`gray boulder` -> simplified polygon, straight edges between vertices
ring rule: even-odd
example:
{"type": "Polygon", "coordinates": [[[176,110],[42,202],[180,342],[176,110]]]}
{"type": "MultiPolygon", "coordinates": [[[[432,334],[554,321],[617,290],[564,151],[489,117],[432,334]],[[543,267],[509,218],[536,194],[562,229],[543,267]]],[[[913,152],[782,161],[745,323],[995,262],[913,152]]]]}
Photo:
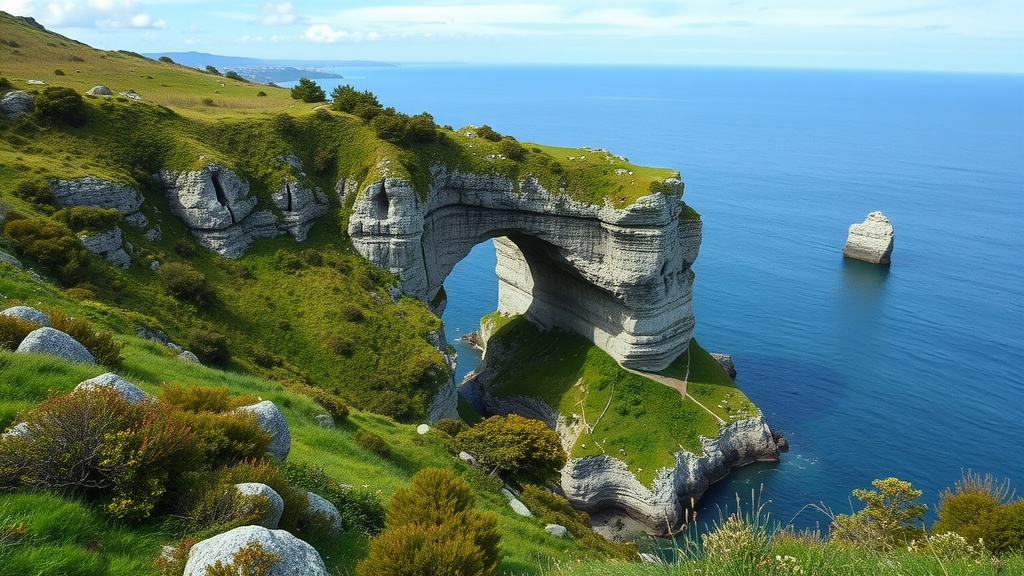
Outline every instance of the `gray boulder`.
{"type": "Polygon", "coordinates": [[[189,228],[201,230],[221,230],[241,222],[256,207],[257,199],[251,196],[249,184],[231,170],[217,164],[210,164],[197,171],[179,172],[161,171],[158,176],[165,186],[172,213],[181,219],[189,228]]]}
{"type": "Polygon", "coordinates": [[[0,311],[0,315],[16,317],[35,324],[42,327],[48,327],[52,326],[51,320],[46,314],[39,310],[28,306],[14,306],[0,311]]]}
{"type": "Polygon", "coordinates": [[[95,360],[92,354],[80,343],[64,332],[48,327],[42,327],[29,333],[14,353],[42,353],[57,356],[73,362],[94,364],[95,360]]]}
{"type": "Polygon", "coordinates": [[[88,250],[121,269],[127,269],[131,261],[130,257],[122,247],[122,232],[120,227],[116,226],[112,229],[94,234],[82,234],[78,238],[88,250]]]}
{"type": "Polygon", "coordinates": [[[32,112],[34,108],[34,97],[26,91],[20,90],[15,90],[4,95],[0,100],[0,114],[2,114],[8,119],[16,119],[21,116],[32,112]]]}
{"type": "Polygon", "coordinates": [[[460,451],[458,455],[459,459],[471,465],[476,465],[477,461],[475,457],[471,454],[465,451],[460,451]]]}
{"type": "Polygon", "coordinates": [[[100,387],[104,387],[112,389],[116,392],[125,400],[129,402],[155,402],[155,399],[134,384],[113,373],[105,373],[77,384],[75,390],[95,390],[100,387]]]}
{"type": "Polygon", "coordinates": [[[8,264],[18,269],[23,269],[24,267],[20,261],[15,257],[5,252],[0,251],[0,261],[8,264]]]}
{"type": "Polygon", "coordinates": [[[558,538],[566,538],[568,534],[567,527],[557,524],[547,524],[544,531],[558,538]]]}
{"type": "Polygon", "coordinates": [[[127,185],[111,182],[92,176],[87,176],[82,178],[70,179],[53,179],[49,181],[58,202],[65,207],[83,206],[115,209],[126,217],[126,221],[133,225],[144,227],[148,222],[144,215],[139,211],[144,200],[140,192],[127,185]]]}
{"type": "Polygon", "coordinates": [[[195,354],[190,351],[186,350],[182,350],[176,357],[179,361],[192,364],[201,364],[200,360],[195,354]]]}
{"type": "Polygon", "coordinates": [[[23,421],[10,427],[0,435],[0,440],[7,438],[21,438],[26,440],[30,440],[33,434],[31,425],[27,422],[23,421]]]}
{"type": "Polygon", "coordinates": [[[503,495],[507,498],[512,509],[521,516],[528,517],[532,517],[532,514],[529,509],[508,490],[504,488],[501,491],[503,495]]]}
{"type": "Polygon", "coordinates": [[[314,416],[314,421],[321,427],[327,429],[334,429],[336,425],[333,418],[330,414],[318,414],[314,416]]]}
{"type": "Polygon", "coordinates": [[[278,460],[285,460],[290,450],[291,436],[287,421],[276,405],[268,400],[236,409],[240,412],[248,412],[254,414],[261,428],[272,436],[267,449],[267,453],[278,460]]]}
{"type": "Polygon", "coordinates": [[[105,96],[109,96],[113,95],[113,91],[109,87],[102,85],[97,85],[87,91],[86,94],[91,95],[105,96]]]}
{"type": "Polygon", "coordinates": [[[317,551],[310,545],[283,530],[272,530],[259,526],[242,526],[195,544],[189,551],[184,571],[184,576],[206,576],[207,569],[220,562],[224,565],[232,564],[235,553],[252,543],[258,543],[265,552],[275,554],[280,558],[268,570],[264,576],[327,576],[327,570],[317,551]]]}
{"type": "Polygon", "coordinates": [[[269,509],[265,515],[259,519],[258,524],[264,528],[273,529],[277,528],[279,522],[283,514],[284,508],[284,502],[282,497],[272,488],[265,484],[252,482],[235,484],[235,488],[240,495],[247,496],[256,496],[265,498],[269,503],[269,509]]]}
{"type": "Polygon", "coordinates": [[[307,497],[309,508],[309,513],[322,516],[330,521],[333,534],[340,534],[343,526],[342,516],[334,504],[322,497],[312,492],[307,492],[307,497]]]}
{"type": "Polygon", "coordinates": [[[875,264],[890,264],[894,241],[894,229],[886,216],[881,211],[875,211],[870,213],[864,222],[859,224],[855,223],[850,226],[848,238],[843,250],[843,257],[856,259],[875,264]]]}

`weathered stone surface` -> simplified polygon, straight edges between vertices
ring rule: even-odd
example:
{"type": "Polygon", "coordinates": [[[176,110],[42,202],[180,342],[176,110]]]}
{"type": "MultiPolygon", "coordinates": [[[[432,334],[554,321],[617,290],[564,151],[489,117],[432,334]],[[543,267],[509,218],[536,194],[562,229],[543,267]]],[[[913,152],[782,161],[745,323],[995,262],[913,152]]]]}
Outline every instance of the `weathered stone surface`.
{"type": "MultiPolygon", "coordinates": [[[[265,515],[257,521],[258,525],[272,530],[276,529],[284,511],[284,499],[272,488],[266,484],[260,483],[251,482],[234,484],[238,493],[244,496],[258,496],[266,499],[269,504],[269,508],[265,515]]],[[[248,510],[243,510],[243,514],[249,512],[248,510]]]]}
{"type": "Polygon", "coordinates": [[[544,531],[558,538],[566,538],[568,534],[568,531],[566,527],[558,524],[547,524],[544,531]]]}
{"type": "Polygon", "coordinates": [[[41,327],[48,327],[52,326],[51,321],[48,315],[38,309],[26,306],[14,306],[0,311],[0,315],[11,316],[33,323],[41,327]]]}
{"type": "Polygon", "coordinates": [[[870,213],[863,223],[850,225],[848,238],[843,250],[843,256],[849,258],[856,259],[875,264],[890,264],[894,241],[894,229],[886,216],[881,211],[875,211],[870,213]]]}
{"type": "Polygon", "coordinates": [[[431,190],[426,200],[421,200],[407,181],[387,176],[366,187],[355,200],[349,230],[355,248],[368,259],[400,276],[404,292],[440,309],[444,304],[436,299],[446,276],[474,245],[494,237],[498,252],[499,310],[506,313],[523,313],[542,328],[561,328],[586,336],[624,365],[643,370],[661,370],[687,348],[692,332],[691,265],[700,247],[700,220],[680,220],[682,183],[668,180],[674,193],[646,195],[627,208],[591,205],[548,191],[530,176],[517,184],[498,175],[461,173],[436,164],[432,170],[431,190]]]}
{"type": "Polygon", "coordinates": [[[731,355],[722,353],[709,353],[723,368],[731,378],[736,378],[736,373],[735,365],[731,355]]]}
{"type": "Polygon", "coordinates": [[[24,267],[22,263],[15,257],[5,252],[0,251],[0,261],[8,264],[18,269],[23,269],[24,267]]]}
{"type": "Polygon", "coordinates": [[[287,421],[276,405],[268,399],[253,405],[241,407],[237,411],[254,413],[262,429],[271,435],[271,440],[267,448],[267,453],[278,460],[284,460],[290,451],[291,437],[287,421]]]}
{"type": "Polygon", "coordinates": [[[322,516],[330,522],[332,533],[339,534],[342,532],[343,524],[342,516],[333,503],[313,492],[307,492],[307,498],[310,514],[316,514],[322,516]]]}
{"type": "Polygon", "coordinates": [[[518,515],[526,517],[532,517],[532,514],[525,504],[518,500],[513,493],[503,487],[501,492],[509,501],[510,506],[518,515]]]}
{"type": "Polygon", "coordinates": [[[286,179],[279,190],[273,194],[272,199],[276,208],[281,211],[283,216],[279,227],[299,241],[304,241],[309,230],[318,218],[326,214],[330,206],[328,198],[321,190],[311,190],[299,181],[294,179],[286,179]]]}
{"type": "Polygon", "coordinates": [[[336,426],[335,422],[333,418],[330,414],[319,414],[314,416],[314,421],[321,427],[327,429],[334,429],[336,426]]]}
{"type": "Polygon", "coordinates": [[[42,353],[57,356],[73,362],[93,364],[95,360],[92,354],[80,343],[64,332],[48,327],[43,327],[30,332],[16,350],[15,353],[42,353]]]}
{"type": "Polygon", "coordinates": [[[426,434],[430,431],[430,426],[426,424],[421,424],[417,426],[416,430],[417,434],[421,435],[425,435],[426,434]]]}
{"type": "Polygon", "coordinates": [[[232,564],[234,553],[253,542],[257,543],[267,552],[278,555],[280,559],[270,567],[264,576],[327,576],[327,570],[319,554],[312,546],[283,530],[272,530],[259,526],[242,526],[197,543],[189,550],[183,576],[205,576],[208,568],[220,562],[224,565],[232,564]]]}
{"type": "Polygon", "coordinates": [[[21,90],[14,90],[0,97],[0,114],[2,114],[8,119],[16,119],[21,116],[32,112],[34,108],[34,97],[28,92],[21,90]]]}
{"type": "Polygon", "coordinates": [[[200,360],[195,354],[190,351],[186,350],[181,350],[178,354],[176,358],[180,361],[187,363],[194,364],[201,364],[200,360]]]}
{"type": "Polygon", "coordinates": [[[113,373],[105,373],[82,382],[76,386],[75,390],[94,390],[101,387],[109,388],[115,391],[125,400],[129,402],[152,402],[156,400],[134,384],[113,373]]]}
{"type": "Polygon", "coordinates": [[[144,215],[139,211],[144,200],[140,192],[127,185],[111,182],[92,176],[87,176],[82,178],[70,179],[51,179],[49,182],[57,200],[62,206],[82,206],[117,209],[124,216],[128,222],[141,227],[145,226],[148,222],[144,215]]]}
{"type": "MultiPolygon", "coordinates": [[[[460,419],[457,409],[458,391],[454,378],[450,378],[438,391],[432,399],[427,409],[427,421],[433,423],[443,418],[460,419]]],[[[443,327],[428,334],[427,339],[442,355],[452,374],[455,374],[456,358],[447,343],[443,327]]]]}
{"type": "Polygon", "coordinates": [[[131,261],[130,257],[122,247],[122,232],[120,227],[116,226],[111,229],[100,233],[79,235],[79,239],[90,252],[98,255],[108,262],[122,269],[127,269],[131,261]]]}
{"type": "Polygon", "coordinates": [[[459,459],[471,465],[476,465],[477,459],[471,454],[465,451],[460,451],[458,455],[459,459]]]}
{"type": "Polygon", "coordinates": [[[105,96],[109,96],[113,95],[113,91],[108,87],[104,85],[97,85],[87,91],[86,94],[90,95],[105,96]]]}
{"type": "Polygon", "coordinates": [[[16,438],[31,439],[33,432],[32,424],[23,421],[12,426],[5,430],[1,436],[0,434],[0,439],[11,437],[16,438]]]}
{"type": "Polygon", "coordinates": [[[257,198],[250,196],[249,184],[231,170],[217,164],[210,164],[199,170],[183,172],[175,172],[161,170],[158,176],[165,186],[171,211],[190,228],[198,230],[221,230],[239,223],[252,212],[257,203],[257,198]]]}

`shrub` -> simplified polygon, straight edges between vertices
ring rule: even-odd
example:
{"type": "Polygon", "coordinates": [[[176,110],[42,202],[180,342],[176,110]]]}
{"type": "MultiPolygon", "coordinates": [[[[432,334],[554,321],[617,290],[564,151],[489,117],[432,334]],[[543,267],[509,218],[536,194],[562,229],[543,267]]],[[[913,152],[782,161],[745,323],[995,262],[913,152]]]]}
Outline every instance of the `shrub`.
{"type": "Polygon", "coordinates": [[[42,117],[74,126],[82,126],[85,121],[85,106],[83,97],[72,88],[57,86],[48,86],[36,97],[34,102],[36,114],[42,117]]]}
{"type": "Polygon", "coordinates": [[[378,534],[383,530],[386,510],[380,499],[379,493],[369,489],[343,485],[326,475],[321,467],[306,463],[297,464],[285,461],[280,472],[293,485],[318,494],[333,503],[342,515],[344,526],[348,529],[356,529],[370,536],[378,534]]]}
{"type": "Polygon", "coordinates": [[[365,449],[383,458],[389,458],[392,454],[391,449],[386,440],[378,434],[365,430],[360,430],[355,434],[355,439],[358,444],[365,449]]]}
{"type": "Polygon", "coordinates": [[[173,246],[173,249],[176,254],[184,258],[190,258],[194,256],[196,252],[195,245],[185,238],[179,238],[173,246]]]}
{"type": "Polygon", "coordinates": [[[90,288],[78,287],[76,286],[65,290],[65,294],[73,299],[82,300],[91,300],[95,301],[98,300],[96,292],[90,288]]]}
{"type": "Polygon", "coordinates": [[[409,116],[398,112],[393,108],[389,107],[375,116],[370,120],[369,124],[378,137],[389,142],[396,143],[402,142],[407,136],[409,124],[409,116]]]}
{"type": "Polygon", "coordinates": [[[157,278],[166,291],[179,300],[199,303],[207,300],[206,275],[188,264],[171,262],[163,265],[156,273],[157,278]]]}
{"type": "Polygon", "coordinates": [[[351,340],[341,337],[335,336],[328,339],[327,344],[327,349],[338,356],[351,357],[355,350],[355,345],[351,340]]]}
{"type": "Polygon", "coordinates": [[[921,524],[924,513],[928,507],[915,501],[922,495],[921,491],[913,489],[910,483],[892,477],[884,479],[876,479],[872,483],[878,490],[854,489],[853,494],[867,505],[864,509],[852,515],[837,515],[833,520],[830,538],[859,545],[871,549],[902,548],[923,535],[921,524]]]}
{"type": "Polygon", "coordinates": [[[34,260],[43,266],[65,283],[72,283],[80,279],[87,269],[89,253],[77,238],[66,225],[47,218],[25,218],[6,222],[3,233],[10,239],[17,252],[34,260]]]}
{"type": "Polygon", "coordinates": [[[53,213],[53,218],[69,227],[74,233],[97,233],[112,229],[123,221],[123,216],[116,209],[88,207],[67,207],[53,213]]]}
{"type": "Polygon", "coordinates": [[[215,67],[211,65],[206,65],[205,70],[208,73],[216,75],[221,75],[221,72],[215,67]]]}
{"type": "Polygon", "coordinates": [[[234,70],[229,70],[223,75],[227,78],[234,80],[243,82],[248,83],[248,80],[244,78],[234,70]]]}
{"type": "Polygon", "coordinates": [[[202,104],[209,107],[216,107],[216,104],[213,98],[207,97],[201,100],[202,104]]]}
{"type": "Polygon", "coordinates": [[[725,521],[718,523],[714,530],[703,535],[702,539],[704,554],[708,558],[731,563],[735,562],[753,566],[761,564],[767,555],[769,539],[768,533],[759,527],[747,522],[738,514],[732,514],[725,521]]]}
{"type": "Polygon", "coordinates": [[[364,314],[361,308],[354,304],[346,304],[341,308],[340,313],[345,320],[349,322],[361,322],[364,318],[364,314]]]}
{"type": "Polygon", "coordinates": [[[496,131],[488,125],[484,125],[476,129],[476,133],[478,137],[483,138],[490,141],[497,142],[502,139],[502,135],[496,131]]]}
{"type": "Polygon", "coordinates": [[[170,57],[166,56],[160,56],[157,60],[164,63],[173,64],[174,64],[174,62],[170,57]]]}
{"type": "Polygon", "coordinates": [[[480,461],[505,471],[521,480],[544,484],[555,479],[560,468],[565,465],[566,455],[556,433],[539,420],[530,419],[512,414],[508,416],[494,416],[487,418],[468,430],[459,433],[456,439],[466,450],[476,455],[480,461]]]}
{"type": "Polygon", "coordinates": [[[350,85],[339,86],[333,89],[331,94],[332,102],[332,108],[335,110],[348,113],[354,113],[359,105],[374,107],[378,109],[382,108],[376,96],[372,93],[368,91],[360,92],[350,85]]]}
{"type": "Polygon", "coordinates": [[[83,345],[94,357],[96,362],[106,367],[115,369],[119,367],[123,360],[121,353],[123,344],[115,340],[112,332],[96,330],[90,322],[84,318],[67,316],[64,312],[58,309],[46,309],[53,327],[69,335],[83,345]]]}
{"type": "Polygon", "coordinates": [[[190,345],[190,350],[196,354],[199,358],[210,364],[219,365],[225,363],[229,357],[226,338],[224,334],[211,330],[198,328],[191,331],[188,338],[190,345]]]}
{"type": "Polygon", "coordinates": [[[291,89],[291,97],[307,103],[311,103],[322,102],[326,100],[326,94],[322,88],[313,81],[307,78],[300,78],[298,84],[291,89]]]}
{"type": "Polygon", "coordinates": [[[18,347],[27,335],[38,327],[34,323],[12,316],[0,315],[0,349],[13,351],[18,347]]]}
{"type": "Polygon", "coordinates": [[[53,71],[54,75],[60,76],[64,76],[65,74],[65,72],[61,69],[56,69],[53,71]]]}
{"type": "Polygon", "coordinates": [[[406,133],[406,140],[411,143],[425,143],[434,141],[437,137],[437,127],[433,117],[425,111],[408,119],[406,133]]]}
{"type": "Polygon", "coordinates": [[[303,384],[296,384],[291,387],[291,389],[309,397],[322,407],[334,419],[335,423],[340,423],[347,419],[349,412],[348,406],[336,395],[324,389],[303,384]]]}
{"type": "Polygon", "coordinates": [[[498,149],[501,154],[512,160],[518,161],[524,159],[527,150],[516,140],[510,137],[504,137],[498,144],[498,149]]]}
{"type": "Polygon", "coordinates": [[[0,77],[0,93],[13,89],[14,87],[6,77],[0,77]]]}
{"type": "Polygon", "coordinates": [[[195,413],[202,412],[221,413],[258,402],[258,398],[254,395],[231,396],[229,390],[225,387],[191,386],[183,386],[175,384],[164,384],[161,391],[160,401],[183,411],[195,413]]]}
{"type": "Polygon", "coordinates": [[[416,413],[409,398],[408,397],[393,390],[382,390],[371,399],[368,408],[371,411],[391,418],[400,422],[404,422],[413,417],[416,413]]]}
{"type": "Polygon", "coordinates": [[[261,90],[257,92],[257,97],[266,97],[267,95],[267,93],[266,92],[261,90]]]}
{"type": "Polygon", "coordinates": [[[399,488],[393,496],[385,521],[385,531],[371,542],[367,557],[356,567],[358,576],[407,575],[484,575],[493,573],[498,562],[500,534],[495,515],[477,511],[474,507],[475,497],[469,485],[449,471],[435,468],[428,468],[416,473],[409,488],[399,488]]]}
{"type": "Polygon", "coordinates": [[[56,200],[52,189],[48,183],[44,181],[20,181],[14,188],[12,192],[17,197],[40,206],[51,206],[55,204],[56,200]]]}
{"type": "Polygon", "coordinates": [[[1012,496],[1008,481],[997,483],[991,474],[983,476],[968,471],[955,485],[953,490],[948,489],[942,493],[937,508],[938,520],[931,529],[935,535],[953,531],[972,543],[981,540],[987,549],[994,553],[1003,553],[1024,548],[1024,505],[1021,500],[1011,501],[1012,496]]]}
{"type": "Polygon", "coordinates": [[[309,507],[306,491],[298,488],[290,483],[282,474],[279,468],[264,459],[244,461],[217,471],[216,480],[219,484],[228,485],[245,482],[256,482],[266,484],[281,496],[284,502],[284,512],[278,526],[297,535],[321,527],[309,524],[309,507]]]}
{"type": "Polygon", "coordinates": [[[453,437],[464,431],[469,430],[469,426],[464,421],[450,418],[445,418],[437,421],[433,424],[432,428],[443,432],[453,437]]]}

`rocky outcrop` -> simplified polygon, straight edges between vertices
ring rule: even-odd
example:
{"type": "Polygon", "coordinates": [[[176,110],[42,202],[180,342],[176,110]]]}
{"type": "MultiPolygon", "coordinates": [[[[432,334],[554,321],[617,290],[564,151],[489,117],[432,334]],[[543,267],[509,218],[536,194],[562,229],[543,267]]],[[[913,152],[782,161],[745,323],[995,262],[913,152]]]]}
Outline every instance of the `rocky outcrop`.
{"type": "Polygon", "coordinates": [[[35,308],[24,306],[14,306],[0,311],[0,315],[15,317],[37,325],[41,327],[48,327],[52,326],[49,316],[45,313],[35,308]]]}
{"type": "Polygon", "coordinates": [[[298,180],[305,177],[301,161],[293,155],[275,157],[276,161],[288,164],[293,174],[285,178],[280,189],[272,195],[273,204],[283,215],[278,227],[299,241],[304,241],[309,230],[318,218],[326,214],[330,205],[329,201],[325,193],[319,188],[311,189],[298,180]]]}
{"type": "Polygon", "coordinates": [[[34,97],[28,92],[21,90],[14,90],[3,95],[0,99],[0,114],[2,114],[8,119],[13,120],[32,112],[34,108],[34,97]]]}
{"type": "Polygon", "coordinates": [[[849,229],[848,238],[843,250],[843,256],[875,264],[890,264],[894,241],[894,229],[886,216],[881,211],[875,211],[870,213],[864,222],[859,224],[852,224],[849,229]]]}
{"type": "MultiPolygon", "coordinates": [[[[8,264],[18,269],[23,269],[24,267],[22,263],[15,257],[3,251],[0,251],[0,262],[8,264]]],[[[1,221],[0,225],[2,225],[1,221]]]]}
{"type": "Polygon", "coordinates": [[[39,353],[57,356],[72,362],[94,364],[95,360],[92,354],[80,343],[64,332],[48,327],[42,327],[29,333],[17,348],[15,353],[39,353]]]}
{"type": "Polygon", "coordinates": [[[241,549],[256,542],[265,552],[277,555],[279,559],[269,567],[263,576],[327,576],[328,572],[318,552],[309,544],[282,530],[272,530],[259,526],[242,526],[197,543],[189,550],[183,576],[205,576],[208,569],[220,562],[223,566],[231,565],[234,560],[233,556],[241,549]]]}
{"type": "Polygon", "coordinates": [[[310,514],[320,516],[330,524],[332,534],[339,534],[342,532],[343,524],[342,516],[335,505],[328,500],[312,492],[307,492],[307,500],[310,514]]]}
{"type": "Polygon", "coordinates": [[[77,384],[75,390],[95,390],[102,387],[110,389],[116,392],[125,400],[132,403],[143,402],[155,402],[155,399],[134,384],[113,373],[105,373],[77,384]]]}
{"type": "Polygon", "coordinates": [[[734,360],[730,354],[720,353],[710,353],[710,356],[717,361],[731,378],[735,378],[737,373],[735,367],[734,360]]]}
{"type": "Polygon", "coordinates": [[[271,435],[271,439],[267,449],[267,454],[279,460],[285,460],[290,450],[291,438],[289,427],[285,417],[274,403],[267,399],[256,404],[242,407],[237,409],[238,412],[246,412],[254,414],[261,429],[271,435]]]}
{"type": "Polygon", "coordinates": [[[677,180],[667,181],[671,192],[648,194],[626,208],[592,205],[547,190],[530,176],[517,183],[495,174],[469,174],[434,165],[427,198],[419,198],[408,181],[385,176],[366,187],[355,200],[348,230],[356,250],[375,263],[400,276],[404,292],[429,304],[437,311],[443,310],[442,283],[454,266],[478,243],[495,237],[498,250],[499,311],[524,314],[542,328],[562,328],[588,337],[624,365],[643,370],[661,370],[687,348],[694,324],[691,299],[692,265],[700,247],[701,221],[681,219],[683,184],[677,180]]]}
{"type": "Polygon", "coordinates": [[[85,92],[89,95],[105,96],[109,96],[113,95],[113,91],[108,87],[104,85],[97,85],[85,92]]]}
{"type": "Polygon", "coordinates": [[[144,199],[139,191],[127,185],[107,181],[94,176],[87,176],[82,178],[70,179],[50,179],[50,184],[58,203],[65,207],[80,206],[117,209],[125,218],[125,222],[141,228],[148,225],[148,220],[140,211],[144,199]]]}
{"type": "Polygon", "coordinates": [[[123,241],[121,228],[116,226],[109,230],[93,234],[79,234],[79,239],[86,249],[121,269],[128,269],[131,259],[127,252],[122,248],[123,241]]]}
{"type": "MultiPolygon", "coordinates": [[[[284,499],[274,490],[268,485],[261,483],[249,482],[235,484],[234,486],[238,494],[245,497],[258,497],[266,500],[267,506],[265,514],[256,521],[258,525],[271,530],[276,529],[284,511],[284,499]]],[[[244,503],[242,513],[250,513],[250,511],[244,503]]]]}
{"type": "Polygon", "coordinates": [[[778,461],[778,449],[764,420],[760,417],[734,421],[722,427],[717,438],[701,438],[703,454],[699,455],[684,451],[676,453],[676,466],[659,470],[651,488],[641,484],[622,461],[609,456],[590,456],[570,460],[561,472],[561,486],[565,496],[575,508],[589,512],[611,509],[621,510],[647,527],[654,534],[666,534],[679,526],[683,519],[683,502],[699,499],[710,484],[725,477],[732,468],[758,461],[778,461]]]}

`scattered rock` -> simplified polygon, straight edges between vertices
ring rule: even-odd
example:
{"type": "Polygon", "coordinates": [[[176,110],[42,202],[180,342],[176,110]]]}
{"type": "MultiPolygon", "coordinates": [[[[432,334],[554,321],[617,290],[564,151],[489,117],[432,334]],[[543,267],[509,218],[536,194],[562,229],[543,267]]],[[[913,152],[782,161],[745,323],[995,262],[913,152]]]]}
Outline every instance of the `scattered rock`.
{"type": "Polygon", "coordinates": [[[307,497],[310,513],[320,515],[327,519],[331,524],[332,533],[339,534],[342,532],[343,524],[342,517],[335,505],[326,499],[312,492],[307,492],[307,497]]]}
{"type": "Polygon", "coordinates": [[[417,434],[422,435],[427,434],[430,430],[430,426],[426,424],[421,424],[417,426],[416,430],[417,434]]]}
{"type": "Polygon", "coordinates": [[[465,451],[460,451],[458,455],[459,459],[468,463],[475,466],[477,462],[476,458],[471,454],[465,451]]]}
{"type": "Polygon", "coordinates": [[[558,538],[566,538],[568,534],[567,527],[557,524],[547,524],[544,531],[558,538]]]}
{"type": "Polygon", "coordinates": [[[736,378],[736,369],[731,355],[722,353],[709,353],[725,370],[731,378],[736,378]]]}
{"type": "Polygon", "coordinates": [[[43,327],[30,332],[18,347],[15,353],[42,353],[57,356],[73,362],[94,364],[95,360],[92,354],[80,343],[64,332],[48,327],[43,327]]]}
{"type": "Polygon", "coordinates": [[[110,388],[117,392],[123,399],[129,402],[155,402],[155,399],[134,384],[113,373],[105,373],[82,382],[76,386],[75,390],[94,390],[100,387],[105,387],[110,388]]]}
{"type": "Polygon", "coordinates": [[[186,350],[182,350],[176,357],[179,361],[192,364],[201,364],[201,362],[195,354],[190,351],[186,350]]]}
{"type": "Polygon", "coordinates": [[[0,251],[0,261],[8,264],[18,269],[23,269],[24,267],[20,261],[15,257],[5,252],[0,251]]]}
{"type": "Polygon", "coordinates": [[[320,427],[328,429],[334,429],[336,425],[333,418],[330,414],[319,414],[314,416],[314,420],[320,427]]]}
{"type": "Polygon", "coordinates": [[[151,262],[149,267],[151,271],[155,272],[159,270],[161,265],[162,264],[158,261],[154,260],[155,261],[151,262]]]}
{"type": "Polygon", "coordinates": [[[843,256],[875,264],[890,264],[894,241],[894,229],[886,216],[881,211],[875,211],[870,213],[865,221],[859,224],[852,224],[849,229],[848,238],[843,250],[843,256]]]}
{"type": "Polygon", "coordinates": [[[151,341],[166,345],[169,340],[167,335],[162,330],[147,328],[149,327],[138,325],[135,330],[136,335],[151,341]]]}
{"type": "Polygon", "coordinates": [[[40,310],[26,306],[14,306],[0,311],[0,315],[11,316],[33,323],[41,327],[48,327],[52,326],[49,316],[40,310]]]}
{"type": "Polygon", "coordinates": [[[34,108],[34,97],[26,91],[20,90],[16,90],[3,95],[0,99],[0,111],[6,118],[11,120],[19,118],[21,116],[32,112],[34,108]]]}
{"type": "Polygon", "coordinates": [[[184,348],[177,344],[173,342],[168,341],[167,343],[166,341],[166,346],[176,353],[180,353],[184,351],[184,348]]]}
{"type": "Polygon", "coordinates": [[[328,576],[327,570],[320,556],[312,546],[283,530],[272,530],[259,526],[242,526],[197,543],[190,549],[185,567],[183,576],[206,576],[208,568],[214,566],[218,561],[225,565],[232,564],[235,552],[254,542],[259,544],[265,552],[276,554],[279,558],[263,576],[328,576]]]}
{"type": "Polygon", "coordinates": [[[141,95],[134,91],[122,91],[118,94],[123,97],[135,100],[140,100],[142,99],[141,95]]]}
{"type": "Polygon", "coordinates": [[[530,510],[507,489],[503,488],[501,491],[503,495],[507,498],[512,509],[521,516],[528,517],[532,517],[530,510]]]}
{"type": "Polygon", "coordinates": [[[148,241],[153,242],[159,242],[162,238],[162,229],[158,226],[149,229],[144,232],[144,236],[148,241]]]}
{"type": "Polygon", "coordinates": [[[87,91],[86,94],[90,95],[105,96],[109,96],[113,95],[113,91],[109,87],[102,85],[97,85],[87,91]]]}
{"type": "Polygon", "coordinates": [[[253,405],[241,407],[236,410],[255,414],[260,427],[271,435],[271,440],[267,448],[267,453],[278,460],[285,460],[290,450],[291,436],[287,421],[276,405],[268,399],[253,405]]]}
{"type": "Polygon", "coordinates": [[[131,259],[122,247],[122,232],[120,227],[116,226],[109,230],[94,234],[81,234],[79,239],[88,250],[121,269],[128,269],[131,259]]]}
{"type": "Polygon", "coordinates": [[[789,449],[789,444],[788,439],[785,438],[782,433],[773,429],[771,432],[773,440],[775,441],[778,447],[780,452],[787,452],[789,449]]]}
{"type": "MultiPolygon", "coordinates": [[[[265,498],[269,503],[269,508],[265,515],[258,520],[258,525],[270,529],[276,529],[283,514],[284,508],[284,502],[282,497],[272,488],[266,484],[250,482],[235,484],[235,487],[238,493],[244,496],[259,496],[265,498]]],[[[243,509],[243,513],[249,512],[243,509]]]]}
{"type": "Polygon", "coordinates": [[[41,80],[35,79],[30,79],[25,82],[30,85],[46,85],[46,82],[41,80]]]}

